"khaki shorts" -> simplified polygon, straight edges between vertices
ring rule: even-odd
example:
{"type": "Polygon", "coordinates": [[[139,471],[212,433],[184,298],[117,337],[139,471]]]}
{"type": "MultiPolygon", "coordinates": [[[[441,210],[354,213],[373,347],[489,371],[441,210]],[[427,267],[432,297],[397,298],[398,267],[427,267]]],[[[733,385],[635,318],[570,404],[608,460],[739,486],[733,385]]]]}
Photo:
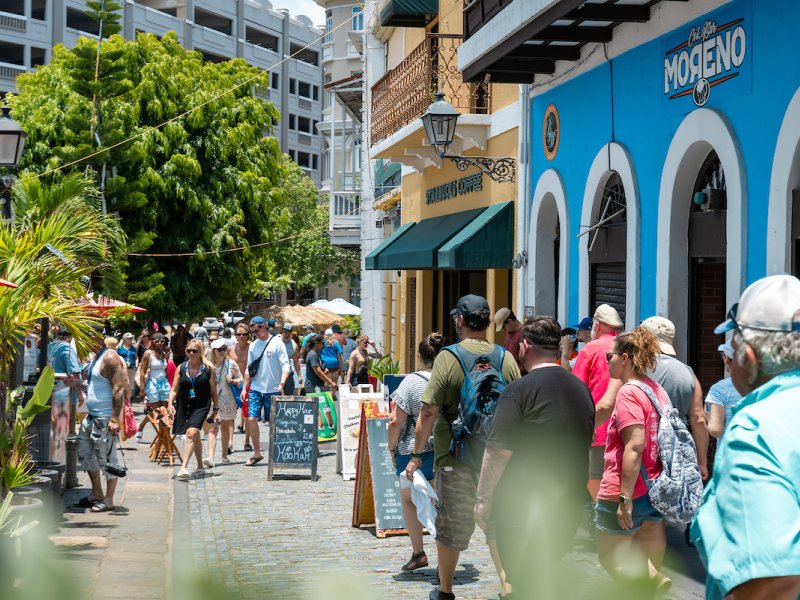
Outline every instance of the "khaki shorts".
{"type": "MultiPolygon", "coordinates": [[[[78,434],[77,452],[81,469],[88,472],[103,471],[106,464],[117,465],[116,445],[118,437],[109,434],[108,429],[110,418],[95,417],[88,415],[82,420],[78,434]]],[[[105,473],[107,479],[116,479],[115,475],[105,473]]]]}
{"type": "MultiPolygon", "coordinates": [[[[437,514],[435,523],[436,527],[436,540],[448,547],[460,551],[466,550],[475,528],[474,511],[479,474],[468,467],[462,465],[441,467],[435,472],[434,481],[434,487],[440,500],[436,503],[437,514]]],[[[495,540],[494,526],[490,523],[489,528],[485,533],[487,541],[495,540]]]]}

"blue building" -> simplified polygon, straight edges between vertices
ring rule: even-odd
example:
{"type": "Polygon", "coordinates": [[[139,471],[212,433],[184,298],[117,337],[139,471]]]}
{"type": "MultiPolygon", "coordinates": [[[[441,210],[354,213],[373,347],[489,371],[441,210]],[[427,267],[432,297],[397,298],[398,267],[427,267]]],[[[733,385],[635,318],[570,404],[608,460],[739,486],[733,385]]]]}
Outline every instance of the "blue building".
{"type": "Polygon", "coordinates": [[[795,24],[800,20],[800,3],[786,0],[690,0],[686,2],[632,1],[624,4],[534,0],[506,3],[500,12],[468,33],[458,64],[468,79],[497,78],[528,84],[530,93],[528,181],[518,209],[519,238],[528,254],[528,268],[521,279],[517,304],[541,314],[554,314],[563,322],[574,323],[604,301],[617,307],[628,329],[653,313],[667,316],[677,324],[676,350],[693,365],[705,387],[722,373],[716,349],[721,340],[711,332],[748,283],[767,274],[800,271],[800,61],[795,24]]]}

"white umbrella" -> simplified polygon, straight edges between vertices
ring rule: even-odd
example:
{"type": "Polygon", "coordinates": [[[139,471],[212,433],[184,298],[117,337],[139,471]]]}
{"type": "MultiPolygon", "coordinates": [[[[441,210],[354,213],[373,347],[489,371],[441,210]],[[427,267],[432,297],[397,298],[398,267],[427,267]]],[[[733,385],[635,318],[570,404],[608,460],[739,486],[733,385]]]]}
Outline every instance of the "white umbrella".
{"type": "Polygon", "coordinates": [[[330,301],[318,300],[311,305],[324,308],[340,316],[361,316],[361,308],[341,298],[336,298],[330,301]]]}

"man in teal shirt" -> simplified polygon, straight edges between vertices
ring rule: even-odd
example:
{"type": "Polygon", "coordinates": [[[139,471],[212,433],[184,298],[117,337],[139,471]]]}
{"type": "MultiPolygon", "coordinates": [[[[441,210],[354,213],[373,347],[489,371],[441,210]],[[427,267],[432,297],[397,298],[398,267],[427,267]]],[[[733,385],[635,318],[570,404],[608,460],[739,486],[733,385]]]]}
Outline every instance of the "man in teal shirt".
{"type": "Polygon", "coordinates": [[[731,375],[734,385],[744,397],[734,408],[731,422],[717,450],[712,480],[706,490],[703,504],[691,528],[691,536],[707,569],[706,599],[721,600],[733,592],[736,600],[774,599],[785,600],[800,598],[800,430],[800,280],[787,274],[763,278],[749,286],[728,313],[728,320],[714,331],[720,333],[733,330],[731,375]]]}

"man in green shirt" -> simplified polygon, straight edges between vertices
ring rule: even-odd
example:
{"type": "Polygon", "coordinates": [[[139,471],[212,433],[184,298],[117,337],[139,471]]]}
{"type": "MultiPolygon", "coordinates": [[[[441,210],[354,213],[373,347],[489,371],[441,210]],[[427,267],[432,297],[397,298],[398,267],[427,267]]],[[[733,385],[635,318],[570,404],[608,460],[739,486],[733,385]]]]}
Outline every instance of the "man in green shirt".
{"type": "MultiPolygon", "coordinates": [[[[422,398],[423,404],[415,430],[415,451],[406,469],[406,475],[411,479],[421,462],[419,457],[432,432],[434,436],[434,451],[435,487],[440,500],[436,520],[436,536],[440,585],[429,594],[430,600],[451,600],[456,597],[452,592],[453,579],[460,553],[467,548],[475,527],[474,510],[479,473],[452,456],[449,451],[452,439],[451,424],[457,417],[464,372],[456,357],[451,352],[443,351],[436,357],[429,381],[422,398]]],[[[486,331],[491,321],[488,302],[482,296],[468,295],[461,298],[451,312],[462,349],[476,355],[488,355],[496,346],[487,341],[486,331]]],[[[506,582],[491,527],[486,530],[486,538],[499,576],[503,595],[512,591],[506,582]]],[[[502,373],[506,384],[521,377],[515,357],[506,351],[503,356],[502,373]]]]}

